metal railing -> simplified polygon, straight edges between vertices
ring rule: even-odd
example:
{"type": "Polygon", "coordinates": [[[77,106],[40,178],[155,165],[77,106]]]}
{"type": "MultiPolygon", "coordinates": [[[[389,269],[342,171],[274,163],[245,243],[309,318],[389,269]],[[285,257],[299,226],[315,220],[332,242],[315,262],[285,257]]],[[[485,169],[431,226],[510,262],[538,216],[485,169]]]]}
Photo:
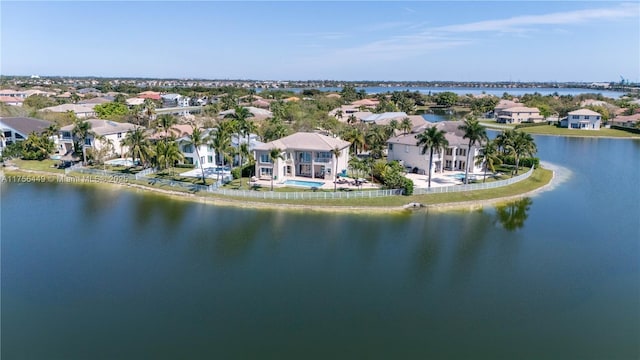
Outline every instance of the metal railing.
{"type": "Polygon", "coordinates": [[[440,193],[461,192],[468,191],[489,189],[507,186],[526,179],[531,176],[534,170],[533,166],[530,170],[523,174],[508,179],[485,183],[477,183],[462,185],[453,185],[441,187],[421,188],[414,189],[414,195],[430,194],[435,193],[440,193]]]}
{"type": "Polygon", "coordinates": [[[402,195],[403,190],[399,189],[374,190],[366,191],[348,191],[328,192],[324,191],[310,192],[273,192],[265,189],[265,191],[245,190],[239,190],[219,189],[214,192],[221,195],[237,197],[268,199],[294,200],[313,199],[355,199],[370,198],[385,197],[397,195],[402,195]]]}
{"type": "MultiPolygon", "coordinates": [[[[249,190],[233,190],[220,188],[220,183],[215,183],[207,186],[194,183],[142,176],[138,174],[127,174],[113,171],[85,168],[78,165],[65,169],[65,174],[75,172],[105,177],[105,181],[116,181],[120,182],[125,179],[130,180],[146,181],[150,185],[163,185],[191,192],[208,192],[226,196],[247,198],[264,199],[294,200],[315,199],[354,199],[373,198],[395,196],[404,194],[402,189],[390,189],[355,191],[345,191],[331,192],[327,191],[299,192],[275,192],[260,188],[263,191],[249,190]]],[[[512,178],[486,183],[478,183],[463,185],[454,185],[442,187],[422,188],[415,188],[413,195],[459,192],[497,188],[513,184],[526,179],[533,173],[534,168],[523,174],[512,178]]]]}

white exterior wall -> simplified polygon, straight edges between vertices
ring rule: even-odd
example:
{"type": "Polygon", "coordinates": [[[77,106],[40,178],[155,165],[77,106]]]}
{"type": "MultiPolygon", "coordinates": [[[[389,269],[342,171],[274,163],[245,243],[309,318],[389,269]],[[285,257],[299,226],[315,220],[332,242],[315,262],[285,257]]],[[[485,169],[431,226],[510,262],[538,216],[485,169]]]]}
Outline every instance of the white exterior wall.
{"type": "MultiPolygon", "coordinates": [[[[93,148],[97,150],[101,149],[110,139],[112,143],[114,155],[121,157],[127,157],[128,147],[121,144],[128,132],[119,133],[103,135],[105,139],[101,141],[97,140],[90,134],[87,139],[89,142],[89,144],[85,143],[86,149],[93,148]]],[[[72,136],[71,136],[70,132],[62,132],[62,134],[56,144],[58,144],[58,151],[63,151],[65,143],[73,145],[74,141],[72,136]],[[65,134],[66,133],[70,136],[64,136],[65,134]]]]}
{"type": "MultiPolygon", "coordinates": [[[[296,177],[306,177],[324,180],[332,180],[335,178],[336,166],[335,158],[332,153],[330,159],[325,158],[323,159],[317,157],[317,153],[322,153],[325,151],[315,151],[307,150],[289,149],[282,152],[285,159],[277,159],[273,170],[273,174],[278,180],[296,177]],[[301,152],[311,153],[311,161],[302,163],[298,158],[301,152]],[[310,165],[311,176],[300,173],[299,165],[310,165]],[[321,170],[324,166],[324,171],[321,170]]],[[[267,176],[272,168],[272,163],[268,161],[269,151],[255,151],[256,165],[255,164],[256,176],[267,176]]],[[[341,154],[337,160],[337,172],[340,173],[344,170],[348,169],[349,151],[349,146],[341,150],[341,154]]]]}
{"type": "MultiPolygon", "coordinates": [[[[180,151],[186,159],[187,158],[191,158],[195,167],[200,167],[200,163],[201,161],[203,166],[208,165],[216,165],[216,160],[215,151],[212,146],[206,145],[202,145],[198,148],[198,152],[197,154],[194,147],[189,145],[184,141],[179,143],[179,147],[180,151]],[[189,151],[191,147],[194,150],[189,151]],[[200,160],[198,157],[199,154],[200,160]]],[[[185,163],[189,162],[185,159],[185,163]]]]}
{"type": "MultiPolygon", "coordinates": [[[[429,149],[423,156],[421,153],[421,148],[415,145],[393,144],[393,150],[388,149],[388,161],[400,161],[405,167],[418,168],[426,173],[429,168],[429,149]]],[[[460,161],[466,163],[467,159],[466,152],[469,146],[453,146],[440,153],[434,152],[432,160],[433,164],[431,168],[432,173],[443,170],[459,170],[464,171],[464,167],[461,167],[460,161]],[[458,149],[463,149],[466,155],[458,155],[458,149]],[[447,155],[449,149],[451,155],[447,155]],[[447,162],[447,161],[450,161],[450,167],[447,162]]],[[[470,157],[469,172],[473,173],[482,171],[484,167],[475,165],[475,158],[479,153],[479,148],[473,145],[472,150],[472,156],[470,157]]]]}
{"type": "Polygon", "coordinates": [[[568,115],[567,119],[568,123],[568,129],[594,130],[600,130],[601,122],[601,116],[589,115],[568,115]],[[589,122],[587,123],[580,123],[582,122],[589,122]]]}

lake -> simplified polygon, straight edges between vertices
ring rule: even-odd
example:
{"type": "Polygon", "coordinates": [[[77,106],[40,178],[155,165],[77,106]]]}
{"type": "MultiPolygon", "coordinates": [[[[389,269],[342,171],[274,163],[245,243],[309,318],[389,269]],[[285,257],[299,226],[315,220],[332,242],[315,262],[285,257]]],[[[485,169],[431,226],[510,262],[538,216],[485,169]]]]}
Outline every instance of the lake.
{"type": "MultiPolygon", "coordinates": [[[[596,89],[574,88],[511,88],[473,87],[406,87],[393,86],[389,87],[357,87],[356,90],[364,90],[369,94],[375,94],[399,91],[419,92],[423,94],[433,94],[448,91],[461,95],[474,94],[474,95],[487,94],[501,97],[505,92],[511,95],[520,96],[527,94],[539,93],[544,96],[553,94],[578,96],[576,95],[591,93],[599,93],[606,97],[617,99],[624,95],[624,92],[596,89]]],[[[313,88],[326,92],[340,92],[342,87],[319,87],[313,88]]],[[[280,90],[285,90],[300,93],[307,88],[288,88],[280,90]]],[[[266,89],[256,89],[257,94],[266,89]]]]}
{"type": "Polygon", "coordinates": [[[1,359],[332,359],[337,358],[360,359],[640,359],[640,141],[628,140],[536,137],[541,159],[562,167],[555,188],[506,206],[469,212],[420,212],[390,215],[344,214],[237,209],[180,201],[140,192],[90,185],[2,183],[1,191],[1,359]]]}

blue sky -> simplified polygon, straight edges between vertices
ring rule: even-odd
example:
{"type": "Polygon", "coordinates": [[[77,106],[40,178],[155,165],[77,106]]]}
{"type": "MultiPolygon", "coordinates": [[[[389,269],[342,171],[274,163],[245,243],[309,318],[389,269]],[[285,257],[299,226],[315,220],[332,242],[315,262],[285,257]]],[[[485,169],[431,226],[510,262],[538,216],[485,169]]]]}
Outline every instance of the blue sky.
{"type": "Polygon", "coordinates": [[[224,2],[208,1],[186,2],[151,1],[133,2],[116,1],[106,2],[15,2],[2,0],[0,4],[1,20],[0,73],[4,75],[46,75],[288,80],[327,79],[338,80],[495,81],[619,81],[621,76],[636,82],[640,81],[640,4],[636,2],[618,2],[570,1],[566,2],[454,1],[385,2],[377,1],[338,2],[304,1],[266,2],[224,2]]]}

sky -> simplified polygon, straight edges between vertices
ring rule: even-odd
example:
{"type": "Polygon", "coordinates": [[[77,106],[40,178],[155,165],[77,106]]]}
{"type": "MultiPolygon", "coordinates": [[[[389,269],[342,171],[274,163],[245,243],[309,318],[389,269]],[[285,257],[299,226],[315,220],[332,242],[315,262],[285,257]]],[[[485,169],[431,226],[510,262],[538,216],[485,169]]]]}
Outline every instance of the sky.
{"type": "Polygon", "coordinates": [[[625,2],[568,1],[558,2],[532,1],[393,1],[280,1],[229,2],[211,1],[180,2],[160,1],[67,1],[36,2],[1,0],[0,5],[0,75],[15,75],[285,80],[455,81],[578,81],[583,82],[620,81],[620,77],[640,83],[640,5],[639,1],[625,2]]]}

